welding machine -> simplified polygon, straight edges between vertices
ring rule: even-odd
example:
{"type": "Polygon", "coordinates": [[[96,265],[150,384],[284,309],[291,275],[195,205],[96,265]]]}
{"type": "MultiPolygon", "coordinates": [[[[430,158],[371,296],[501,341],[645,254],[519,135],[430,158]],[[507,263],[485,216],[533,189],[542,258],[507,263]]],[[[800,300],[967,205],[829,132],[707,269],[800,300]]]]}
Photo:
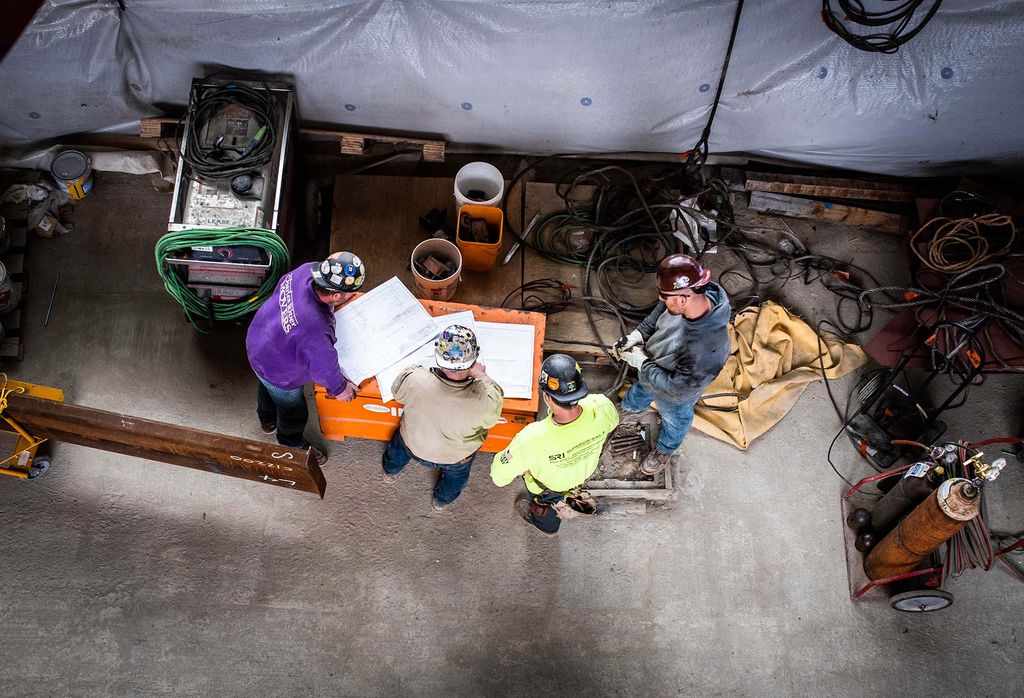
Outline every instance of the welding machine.
{"type": "MultiPolygon", "coordinates": [[[[291,137],[295,104],[294,90],[289,84],[221,78],[195,78],[192,85],[180,143],[181,157],[176,179],[167,232],[251,228],[280,233],[288,189],[291,137]]],[[[227,244],[223,245],[197,245],[170,253],[166,261],[197,296],[220,300],[247,298],[262,286],[271,267],[271,251],[254,245],[227,244]]]]}
{"type": "Polygon", "coordinates": [[[156,263],[166,289],[183,307],[187,319],[199,330],[201,321],[211,326],[218,321],[235,321],[256,311],[273,290],[280,275],[288,270],[290,237],[286,224],[291,174],[291,147],[296,97],[290,84],[258,80],[214,77],[194,78],[179,143],[180,155],[167,232],[156,245],[156,263]]]}

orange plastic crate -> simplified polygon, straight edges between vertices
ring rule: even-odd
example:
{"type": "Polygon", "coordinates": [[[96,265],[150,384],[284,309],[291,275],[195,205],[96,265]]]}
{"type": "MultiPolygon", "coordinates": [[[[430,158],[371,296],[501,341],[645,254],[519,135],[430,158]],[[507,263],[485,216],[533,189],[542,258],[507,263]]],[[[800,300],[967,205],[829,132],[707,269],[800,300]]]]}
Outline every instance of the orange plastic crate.
{"type": "MultiPolygon", "coordinates": [[[[315,395],[321,429],[325,438],[339,441],[349,437],[389,440],[398,426],[403,406],[397,401],[383,402],[375,377],[360,385],[355,398],[350,402],[328,399],[323,388],[317,385],[315,395]]],[[[543,353],[542,348],[547,317],[543,314],[516,310],[488,308],[449,302],[420,300],[432,317],[470,309],[478,321],[518,324],[532,324],[535,328],[534,363],[534,376],[538,375],[543,353]]],[[[533,393],[530,399],[505,399],[500,422],[490,430],[481,450],[492,453],[502,450],[525,425],[535,420],[539,405],[539,394],[535,382],[533,393]]]]}

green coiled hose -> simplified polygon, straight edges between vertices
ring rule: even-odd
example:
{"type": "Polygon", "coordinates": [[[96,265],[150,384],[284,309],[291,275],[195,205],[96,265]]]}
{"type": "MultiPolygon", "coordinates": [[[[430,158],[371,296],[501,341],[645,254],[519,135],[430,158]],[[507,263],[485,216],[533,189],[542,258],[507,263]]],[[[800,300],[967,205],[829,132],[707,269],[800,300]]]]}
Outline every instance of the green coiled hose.
{"type": "Polygon", "coordinates": [[[187,320],[198,332],[209,332],[196,323],[200,320],[237,320],[256,311],[272,293],[280,276],[288,270],[290,263],[289,251],[277,232],[261,228],[239,227],[218,229],[200,228],[170,232],[160,238],[155,245],[155,258],[157,269],[169,294],[182,306],[187,320]],[[266,278],[257,291],[248,298],[231,301],[216,301],[200,297],[191,289],[187,287],[186,282],[166,261],[173,252],[189,249],[194,246],[225,246],[246,245],[259,247],[270,253],[271,265],[266,278]]]}

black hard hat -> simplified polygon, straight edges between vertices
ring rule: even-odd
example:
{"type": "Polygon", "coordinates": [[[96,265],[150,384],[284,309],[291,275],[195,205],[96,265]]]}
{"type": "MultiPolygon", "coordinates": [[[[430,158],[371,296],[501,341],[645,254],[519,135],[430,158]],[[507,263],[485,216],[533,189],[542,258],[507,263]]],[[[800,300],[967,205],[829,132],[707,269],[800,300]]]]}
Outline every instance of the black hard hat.
{"type": "Polygon", "coordinates": [[[580,367],[572,357],[564,354],[555,354],[550,356],[543,362],[539,378],[539,385],[542,391],[559,402],[573,403],[586,396],[589,391],[580,371],[580,367]]]}
{"type": "Polygon", "coordinates": [[[315,262],[311,264],[311,271],[314,282],[321,287],[334,292],[354,292],[359,290],[365,280],[365,268],[362,261],[354,254],[346,251],[338,253],[321,262],[315,262]]]}

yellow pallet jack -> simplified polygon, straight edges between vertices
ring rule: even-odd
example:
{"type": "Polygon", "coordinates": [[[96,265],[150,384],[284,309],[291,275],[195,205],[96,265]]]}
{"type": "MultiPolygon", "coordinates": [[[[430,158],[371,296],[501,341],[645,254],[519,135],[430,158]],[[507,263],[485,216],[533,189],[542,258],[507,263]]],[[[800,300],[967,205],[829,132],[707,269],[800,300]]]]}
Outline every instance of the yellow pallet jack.
{"type": "Polygon", "coordinates": [[[40,454],[39,449],[48,439],[35,437],[27,431],[9,414],[7,409],[9,396],[13,393],[22,394],[41,399],[59,402],[64,402],[64,394],[60,389],[23,382],[10,380],[5,374],[0,373],[0,431],[16,435],[16,442],[12,454],[0,462],[0,474],[26,479],[33,479],[46,473],[50,465],[49,454],[40,454]]]}

